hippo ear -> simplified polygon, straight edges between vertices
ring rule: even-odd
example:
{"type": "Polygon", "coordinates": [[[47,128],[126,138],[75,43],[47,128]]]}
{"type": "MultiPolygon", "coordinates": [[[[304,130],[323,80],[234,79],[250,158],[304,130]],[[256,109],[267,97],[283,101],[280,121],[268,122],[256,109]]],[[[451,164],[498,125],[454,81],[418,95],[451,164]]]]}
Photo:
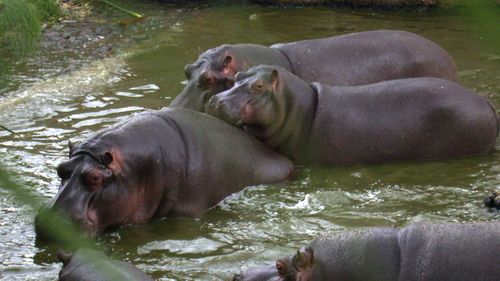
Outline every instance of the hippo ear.
{"type": "Polygon", "coordinates": [[[301,271],[304,271],[309,269],[312,268],[314,261],[313,251],[311,247],[309,246],[305,246],[298,250],[296,255],[292,258],[292,262],[293,266],[297,268],[301,271]]]}
{"type": "Polygon", "coordinates": [[[187,64],[186,66],[185,64],[184,71],[186,76],[188,80],[190,80],[192,76],[192,73],[194,69],[195,65],[193,64],[187,64]]]}
{"type": "Polygon", "coordinates": [[[273,69],[271,72],[270,79],[271,77],[272,87],[275,92],[276,92],[278,88],[279,82],[279,73],[277,69],[273,69]]]}
{"type": "Polygon", "coordinates": [[[122,171],[122,167],[124,163],[123,156],[118,148],[111,148],[110,150],[105,152],[102,156],[101,160],[104,165],[111,170],[114,175],[120,174],[122,171]]]}
{"type": "Polygon", "coordinates": [[[222,63],[222,72],[227,76],[234,76],[239,70],[236,63],[234,63],[233,57],[227,54],[222,63]]]}
{"type": "Polygon", "coordinates": [[[75,147],[74,143],[69,140],[68,141],[69,152],[69,156],[70,158],[74,150],[74,145],[75,147]]]}
{"type": "Polygon", "coordinates": [[[222,63],[223,68],[229,67],[233,59],[232,56],[228,55],[227,55],[223,61],[223,65],[222,63]]]}
{"type": "Polygon", "coordinates": [[[105,166],[109,166],[113,161],[113,155],[109,152],[105,152],[102,159],[102,162],[105,166]]]}
{"type": "Polygon", "coordinates": [[[59,261],[63,263],[63,266],[66,266],[69,262],[73,256],[73,254],[68,254],[63,251],[64,250],[58,249],[56,253],[57,257],[59,260],[59,261]]]}

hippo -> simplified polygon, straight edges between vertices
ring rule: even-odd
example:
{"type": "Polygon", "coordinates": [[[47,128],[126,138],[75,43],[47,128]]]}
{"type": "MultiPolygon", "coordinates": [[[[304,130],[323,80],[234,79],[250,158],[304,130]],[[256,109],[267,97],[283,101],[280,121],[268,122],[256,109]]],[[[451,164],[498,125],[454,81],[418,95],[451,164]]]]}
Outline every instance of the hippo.
{"type": "Polygon", "coordinates": [[[495,208],[496,210],[500,210],[500,190],[499,190],[492,192],[489,196],[484,199],[484,205],[489,208],[495,208]]]}
{"type": "Polygon", "coordinates": [[[297,164],[340,165],[369,164],[407,160],[431,160],[493,152],[498,134],[498,122],[495,109],[487,99],[470,91],[451,81],[435,78],[414,78],[400,79],[359,86],[330,86],[319,83],[308,84],[285,69],[274,66],[256,66],[245,72],[237,73],[234,87],[212,97],[207,105],[207,112],[231,124],[242,127],[250,134],[268,144],[271,148],[288,157],[297,164]]]}
{"type": "Polygon", "coordinates": [[[456,81],[458,76],[456,66],[453,60],[445,50],[433,42],[419,35],[405,31],[391,30],[377,30],[348,34],[320,39],[315,39],[283,44],[275,44],[270,47],[254,44],[223,45],[209,50],[201,54],[195,63],[185,65],[185,72],[188,83],[178,96],[172,101],[171,106],[182,107],[198,111],[205,111],[204,106],[210,97],[233,86],[234,74],[260,64],[277,65],[295,74],[307,82],[319,82],[331,85],[360,85],[401,78],[420,77],[433,77],[456,81]]]}
{"type": "MultiPolygon", "coordinates": [[[[185,217],[199,217],[229,195],[251,185],[281,182],[294,176],[294,165],[289,159],[276,153],[260,142],[249,136],[243,131],[209,115],[181,108],[167,108],[157,111],[147,111],[109,128],[105,129],[77,145],[70,148],[69,160],[62,162],[57,168],[57,173],[62,181],[58,192],[46,210],[67,214],[73,223],[92,236],[101,233],[106,229],[131,223],[144,223],[154,219],[168,216],[185,217]]],[[[35,221],[36,234],[42,238],[51,224],[41,209],[35,221]]]]}
{"type": "Polygon", "coordinates": [[[59,281],[153,281],[153,279],[144,273],[132,264],[111,259],[109,256],[95,250],[87,249],[80,249],[73,254],[67,254],[62,251],[58,251],[57,255],[63,266],[59,274],[59,281]]]}
{"type": "Polygon", "coordinates": [[[484,222],[480,223],[457,223],[437,224],[415,223],[401,229],[380,227],[362,229],[334,235],[325,235],[317,237],[310,245],[302,247],[296,254],[277,260],[274,268],[270,266],[250,269],[234,277],[233,281],[357,281],[365,280],[376,281],[440,281],[444,280],[465,281],[495,281],[500,275],[500,222],[484,222]]]}

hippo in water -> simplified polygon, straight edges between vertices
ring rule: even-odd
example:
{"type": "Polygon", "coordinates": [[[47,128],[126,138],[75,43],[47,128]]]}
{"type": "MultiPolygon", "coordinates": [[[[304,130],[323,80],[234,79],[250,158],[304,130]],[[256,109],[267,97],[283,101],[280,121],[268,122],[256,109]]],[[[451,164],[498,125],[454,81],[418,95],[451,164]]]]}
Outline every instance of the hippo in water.
{"type": "Polygon", "coordinates": [[[499,190],[492,192],[489,196],[484,199],[484,205],[489,208],[494,208],[498,210],[500,210],[500,190],[499,190]]]}
{"type": "Polygon", "coordinates": [[[420,77],[433,77],[457,81],[457,71],[455,63],[445,50],[433,42],[419,35],[405,31],[389,30],[378,30],[343,35],[320,39],[315,39],[283,44],[277,44],[270,47],[253,44],[224,45],[207,51],[201,54],[195,63],[185,65],[185,71],[188,83],[179,95],[172,101],[171,106],[183,107],[198,111],[204,111],[204,106],[210,97],[232,86],[234,75],[238,72],[247,70],[253,66],[263,64],[280,66],[295,74],[307,82],[319,82],[331,85],[360,85],[401,78],[420,77]]]}
{"type": "Polygon", "coordinates": [[[367,164],[406,160],[431,160],[493,152],[498,134],[498,122],[495,110],[488,100],[448,80],[433,78],[413,78],[393,80],[362,86],[329,86],[318,83],[308,84],[285,69],[274,66],[256,66],[245,72],[237,73],[234,87],[211,98],[207,106],[207,112],[244,129],[296,163],[305,164],[338,165],[367,164]]]}
{"type": "Polygon", "coordinates": [[[67,254],[61,251],[57,253],[59,260],[64,264],[59,274],[59,281],[153,281],[153,279],[141,271],[136,267],[129,263],[117,261],[110,258],[109,256],[97,251],[88,249],[81,249],[72,254],[67,254]]]}
{"type": "Polygon", "coordinates": [[[438,224],[415,223],[401,229],[391,228],[370,228],[333,235],[327,235],[316,238],[310,245],[303,247],[294,255],[277,260],[275,265],[253,268],[235,276],[232,281],[366,281],[441,281],[445,280],[462,281],[497,281],[500,275],[500,222],[484,222],[482,223],[460,223],[438,224]]]}
{"type": "MultiPolygon", "coordinates": [[[[70,217],[73,222],[91,234],[97,234],[110,227],[118,226],[130,223],[145,223],[152,219],[168,216],[199,217],[227,196],[250,185],[280,182],[294,175],[294,167],[291,161],[267,148],[264,144],[249,136],[245,132],[209,115],[180,108],[167,108],[159,111],[147,111],[109,128],[105,129],[70,149],[69,159],[57,166],[57,172],[61,180],[61,185],[57,194],[50,205],[50,210],[60,211],[70,217]]],[[[50,220],[43,220],[47,216],[38,215],[35,224],[35,229],[43,238],[46,228],[50,228],[50,220]]]]}

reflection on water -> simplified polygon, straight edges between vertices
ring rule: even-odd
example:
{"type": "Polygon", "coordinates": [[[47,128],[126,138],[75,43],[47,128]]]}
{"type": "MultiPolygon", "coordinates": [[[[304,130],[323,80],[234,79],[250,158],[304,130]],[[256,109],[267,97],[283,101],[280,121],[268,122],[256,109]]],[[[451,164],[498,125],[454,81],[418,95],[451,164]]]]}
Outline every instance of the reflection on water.
{"type": "MultiPolygon", "coordinates": [[[[187,20],[160,28],[147,27],[148,38],[128,54],[97,62],[65,75],[41,80],[31,79],[19,90],[7,93],[0,98],[0,123],[16,130],[16,135],[0,130],[0,152],[3,164],[18,172],[23,183],[32,188],[43,202],[56,194],[58,182],[55,171],[56,165],[68,156],[67,140],[79,141],[95,131],[147,109],[158,109],[167,105],[183,87],[183,65],[195,60],[200,52],[223,43],[251,42],[269,45],[274,43],[329,36],[350,32],[378,29],[403,29],[421,34],[441,44],[457,60],[462,84],[489,98],[500,109],[500,52],[481,37],[481,26],[473,19],[453,11],[404,13],[303,8],[297,9],[283,9],[249,6],[245,7],[211,7],[186,16],[187,20]]],[[[275,260],[310,240],[319,233],[343,231],[350,228],[376,225],[401,226],[414,221],[471,221],[498,220],[500,214],[482,209],[481,200],[491,189],[500,187],[500,154],[429,163],[407,163],[333,168],[301,167],[298,178],[290,183],[250,187],[228,198],[200,219],[165,219],[145,225],[123,227],[102,237],[103,242],[113,246],[114,257],[132,262],[159,280],[223,280],[243,268],[275,260]]],[[[33,217],[26,208],[15,205],[11,195],[0,190],[0,269],[0,280],[54,280],[59,267],[49,249],[39,249],[34,246],[33,217]]],[[[157,10],[145,10],[146,14],[156,15],[157,10]]]]}

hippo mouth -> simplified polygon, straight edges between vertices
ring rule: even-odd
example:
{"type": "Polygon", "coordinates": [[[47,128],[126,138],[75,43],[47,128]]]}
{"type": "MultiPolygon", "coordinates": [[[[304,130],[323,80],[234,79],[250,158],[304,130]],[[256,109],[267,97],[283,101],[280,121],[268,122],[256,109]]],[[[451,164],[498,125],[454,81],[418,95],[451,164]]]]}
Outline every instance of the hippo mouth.
{"type": "Polygon", "coordinates": [[[64,238],[60,236],[61,232],[60,229],[67,229],[73,231],[72,229],[82,232],[89,238],[95,238],[98,234],[102,232],[102,226],[100,226],[98,216],[96,210],[93,206],[98,196],[97,192],[89,195],[86,201],[82,212],[75,213],[69,210],[56,205],[49,207],[43,207],[35,218],[35,231],[37,235],[37,241],[46,243],[57,242],[64,238]]]}

